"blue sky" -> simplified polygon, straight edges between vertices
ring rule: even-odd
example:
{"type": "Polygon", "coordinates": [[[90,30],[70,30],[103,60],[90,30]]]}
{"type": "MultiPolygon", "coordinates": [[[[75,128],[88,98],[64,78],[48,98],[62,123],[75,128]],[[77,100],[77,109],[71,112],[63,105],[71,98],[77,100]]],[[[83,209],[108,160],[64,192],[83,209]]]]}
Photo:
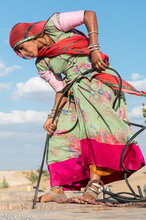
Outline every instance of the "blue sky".
{"type": "MultiPolygon", "coordinates": [[[[35,169],[39,167],[41,162],[45,139],[46,134],[43,130],[43,124],[46,118],[47,114],[53,106],[54,93],[47,83],[46,83],[38,77],[36,68],[34,64],[35,60],[26,61],[18,57],[12,50],[9,45],[9,34],[12,27],[19,22],[34,22],[48,19],[54,12],[60,12],[82,10],[92,10],[96,11],[99,28],[99,40],[102,52],[108,54],[110,58],[110,64],[118,71],[124,79],[132,83],[138,89],[146,91],[146,81],[145,58],[146,45],[145,41],[146,37],[146,17],[145,13],[146,5],[146,0],[106,0],[102,1],[96,0],[92,0],[88,1],[84,0],[65,1],[53,1],[43,0],[45,1],[27,0],[23,1],[19,0],[9,0],[1,2],[0,13],[0,25],[1,29],[0,40],[0,151],[0,170],[18,170],[35,169]]],[[[146,99],[144,98],[128,95],[127,98],[130,120],[134,122],[140,123],[144,122],[141,111],[141,103],[146,103],[146,99]]],[[[146,159],[146,132],[143,132],[138,138],[141,149],[146,159]]],[[[83,25],[77,28],[87,33],[85,26],[83,25]]]]}

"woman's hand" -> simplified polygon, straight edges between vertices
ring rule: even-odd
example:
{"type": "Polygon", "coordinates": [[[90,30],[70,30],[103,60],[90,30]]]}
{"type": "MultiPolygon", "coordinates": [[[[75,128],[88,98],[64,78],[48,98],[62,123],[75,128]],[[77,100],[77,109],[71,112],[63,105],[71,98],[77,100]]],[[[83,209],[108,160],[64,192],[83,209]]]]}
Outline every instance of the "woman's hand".
{"type": "Polygon", "coordinates": [[[57,92],[55,98],[55,103],[53,108],[50,114],[51,114],[52,117],[47,119],[44,125],[44,130],[47,130],[47,134],[50,135],[52,135],[54,132],[57,126],[57,124],[58,118],[61,112],[62,107],[64,106],[67,100],[67,96],[65,94],[64,97],[62,99],[60,104],[58,108],[58,103],[60,99],[62,96],[62,92],[57,92]],[[56,110],[57,107],[58,109],[57,112],[57,117],[55,119],[53,123],[52,122],[53,118],[52,118],[56,110]]]}
{"type": "Polygon", "coordinates": [[[52,119],[54,118],[48,118],[45,123],[44,126],[44,130],[47,130],[47,134],[50,135],[52,135],[54,132],[56,128],[57,124],[57,119],[54,120],[54,123],[52,123],[52,119]]]}
{"type": "Polygon", "coordinates": [[[102,61],[101,55],[99,51],[100,50],[95,50],[91,52],[91,57],[92,65],[96,70],[100,71],[104,71],[106,69],[106,65],[103,60],[102,61]]]}

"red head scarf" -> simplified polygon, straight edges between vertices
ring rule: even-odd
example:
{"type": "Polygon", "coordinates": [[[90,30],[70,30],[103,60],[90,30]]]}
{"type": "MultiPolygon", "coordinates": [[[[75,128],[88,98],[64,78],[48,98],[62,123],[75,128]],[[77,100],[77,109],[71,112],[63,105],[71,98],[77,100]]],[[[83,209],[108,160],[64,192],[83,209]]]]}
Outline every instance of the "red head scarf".
{"type": "Polygon", "coordinates": [[[24,42],[32,39],[38,36],[43,30],[44,26],[46,23],[46,21],[40,21],[42,22],[26,23],[19,23],[14,26],[11,31],[9,39],[10,46],[13,48],[17,55],[23,58],[27,59],[27,58],[22,56],[17,50],[16,52],[16,47],[20,44],[24,42]]]}

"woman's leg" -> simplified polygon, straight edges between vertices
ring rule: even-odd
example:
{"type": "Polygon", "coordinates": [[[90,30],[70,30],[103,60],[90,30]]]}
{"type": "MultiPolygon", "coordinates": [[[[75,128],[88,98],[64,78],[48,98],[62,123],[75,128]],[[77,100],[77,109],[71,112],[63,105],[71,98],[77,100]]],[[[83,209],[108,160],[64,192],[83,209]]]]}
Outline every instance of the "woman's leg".
{"type": "Polygon", "coordinates": [[[99,189],[100,185],[99,185],[101,181],[101,176],[98,174],[96,165],[89,165],[90,175],[90,180],[85,189],[85,191],[83,195],[83,199],[88,200],[89,200],[93,201],[97,199],[99,193],[99,189]]]}
{"type": "Polygon", "coordinates": [[[97,180],[99,180],[100,182],[101,177],[97,171],[97,169],[96,165],[89,165],[90,175],[90,181],[97,180]]]}

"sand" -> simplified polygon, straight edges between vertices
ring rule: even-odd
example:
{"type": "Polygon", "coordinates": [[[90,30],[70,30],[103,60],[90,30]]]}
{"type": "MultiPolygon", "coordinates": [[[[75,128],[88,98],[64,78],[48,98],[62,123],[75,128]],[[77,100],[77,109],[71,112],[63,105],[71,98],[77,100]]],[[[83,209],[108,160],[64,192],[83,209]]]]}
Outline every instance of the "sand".
{"type": "MultiPolygon", "coordinates": [[[[23,171],[0,171],[0,182],[2,182],[4,176],[9,186],[8,188],[4,189],[0,189],[0,190],[13,191],[17,190],[22,191],[28,190],[28,186],[31,186],[31,191],[34,185],[35,187],[36,185],[36,183],[32,184],[30,180],[28,178],[30,174],[31,171],[32,173],[32,170],[27,170],[23,171]]],[[[143,168],[133,174],[128,178],[129,182],[134,190],[137,192],[137,185],[140,185],[143,190],[144,186],[145,184],[146,186],[146,167],[143,168]]],[[[115,194],[115,192],[127,191],[125,192],[129,191],[129,190],[124,180],[120,181],[117,181],[109,184],[107,185],[112,185],[112,190],[115,194]]],[[[42,177],[40,187],[40,189],[44,191],[48,191],[50,187],[49,180],[49,179],[43,176],[42,177]]],[[[34,172],[36,172],[35,170],[34,172]]]]}

